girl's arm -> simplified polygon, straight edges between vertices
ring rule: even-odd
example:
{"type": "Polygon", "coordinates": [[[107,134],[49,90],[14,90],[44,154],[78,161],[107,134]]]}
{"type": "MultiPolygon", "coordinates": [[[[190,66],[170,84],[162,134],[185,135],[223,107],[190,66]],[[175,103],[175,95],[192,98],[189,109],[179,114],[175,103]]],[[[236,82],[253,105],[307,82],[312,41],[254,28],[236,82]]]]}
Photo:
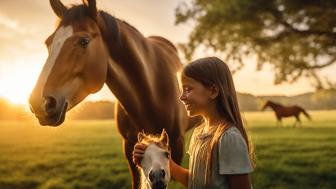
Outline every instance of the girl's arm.
{"type": "Polygon", "coordinates": [[[229,188],[232,189],[251,189],[251,184],[250,179],[248,174],[239,174],[237,175],[226,175],[228,176],[229,188]]]}
{"type": "Polygon", "coordinates": [[[171,176],[176,180],[186,187],[188,187],[188,183],[189,173],[188,169],[186,169],[181,166],[177,164],[171,159],[169,159],[170,167],[171,176]]]}

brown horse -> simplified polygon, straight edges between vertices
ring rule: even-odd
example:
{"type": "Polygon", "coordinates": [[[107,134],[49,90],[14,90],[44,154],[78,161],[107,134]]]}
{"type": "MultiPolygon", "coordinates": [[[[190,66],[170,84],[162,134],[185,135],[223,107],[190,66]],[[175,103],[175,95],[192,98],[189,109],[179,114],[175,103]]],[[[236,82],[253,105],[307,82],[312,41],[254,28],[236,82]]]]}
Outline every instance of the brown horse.
{"type": "Polygon", "coordinates": [[[294,128],[298,122],[300,126],[301,125],[301,121],[299,116],[301,112],[310,120],[311,120],[311,118],[310,116],[302,107],[298,106],[288,106],[288,107],[281,105],[281,104],[270,101],[266,101],[265,105],[263,106],[262,110],[264,110],[268,107],[270,107],[275,113],[277,120],[277,127],[280,123],[280,126],[282,126],[282,118],[285,117],[295,116],[296,120],[295,124],[294,122],[294,128]]]}
{"type": "Polygon", "coordinates": [[[159,134],[164,127],[170,138],[170,145],[172,149],[172,158],[179,163],[183,155],[183,136],[186,130],[198,122],[200,118],[188,119],[186,111],[179,99],[179,88],[176,73],[181,66],[177,51],[173,44],[161,37],[145,37],[137,30],[127,23],[114,17],[103,11],[97,11],[95,0],[83,0],[83,4],[69,7],[64,6],[60,0],[50,0],[51,7],[59,19],[58,25],[55,30],[45,41],[49,55],[29,99],[31,111],[35,114],[41,125],[57,126],[63,123],[66,112],[78,104],[87,96],[100,90],[105,82],[119,101],[116,106],[116,120],[118,129],[123,138],[123,149],[128,161],[133,180],[132,184],[133,188],[139,186],[139,175],[132,161],[133,146],[137,141],[137,133],[141,131],[152,134],[159,134]]]}

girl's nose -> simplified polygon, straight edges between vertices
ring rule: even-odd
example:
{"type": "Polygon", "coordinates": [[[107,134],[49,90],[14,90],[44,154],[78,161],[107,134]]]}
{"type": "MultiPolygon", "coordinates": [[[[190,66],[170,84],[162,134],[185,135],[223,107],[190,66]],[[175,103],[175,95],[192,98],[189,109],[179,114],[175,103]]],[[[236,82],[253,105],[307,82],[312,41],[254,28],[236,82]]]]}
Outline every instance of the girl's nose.
{"type": "Polygon", "coordinates": [[[185,94],[186,93],[182,93],[179,99],[182,101],[185,101],[187,98],[185,94]]]}

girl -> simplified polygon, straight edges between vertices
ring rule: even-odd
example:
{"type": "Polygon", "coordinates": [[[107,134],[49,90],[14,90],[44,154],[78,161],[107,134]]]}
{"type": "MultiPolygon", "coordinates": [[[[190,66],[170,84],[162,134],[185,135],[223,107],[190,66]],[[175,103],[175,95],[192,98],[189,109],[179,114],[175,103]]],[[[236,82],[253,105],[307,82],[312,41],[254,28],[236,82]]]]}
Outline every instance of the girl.
{"type": "MultiPolygon", "coordinates": [[[[188,152],[190,156],[189,163],[189,170],[180,166],[170,159],[170,166],[171,176],[188,188],[197,189],[201,188],[248,189],[252,188],[249,174],[253,171],[252,152],[248,138],[243,125],[237,101],[236,93],[231,73],[227,65],[217,57],[209,57],[196,60],[187,65],[183,70],[180,79],[183,90],[180,99],[184,104],[187,110],[189,116],[194,116],[201,115],[204,121],[201,125],[195,128],[190,143],[188,152]]],[[[133,156],[135,164],[140,163],[144,149],[144,147],[137,143],[134,148],[133,156]]]]}

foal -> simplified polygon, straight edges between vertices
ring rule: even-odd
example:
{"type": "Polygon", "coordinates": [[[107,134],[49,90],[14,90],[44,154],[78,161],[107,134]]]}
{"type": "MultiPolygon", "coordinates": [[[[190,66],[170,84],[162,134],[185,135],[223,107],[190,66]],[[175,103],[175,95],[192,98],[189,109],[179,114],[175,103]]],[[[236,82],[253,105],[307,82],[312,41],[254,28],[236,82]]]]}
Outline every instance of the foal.
{"type": "Polygon", "coordinates": [[[168,135],[164,128],[160,136],[147,135],[142,132],[138,133],[138,141],[146,146],[145,152],[140,164],[138,165],[138,169],[141,175],[141,182],[140,189],[166,189],[170,178],[169,161],[170,153],[169,140],[168,135]]]}

